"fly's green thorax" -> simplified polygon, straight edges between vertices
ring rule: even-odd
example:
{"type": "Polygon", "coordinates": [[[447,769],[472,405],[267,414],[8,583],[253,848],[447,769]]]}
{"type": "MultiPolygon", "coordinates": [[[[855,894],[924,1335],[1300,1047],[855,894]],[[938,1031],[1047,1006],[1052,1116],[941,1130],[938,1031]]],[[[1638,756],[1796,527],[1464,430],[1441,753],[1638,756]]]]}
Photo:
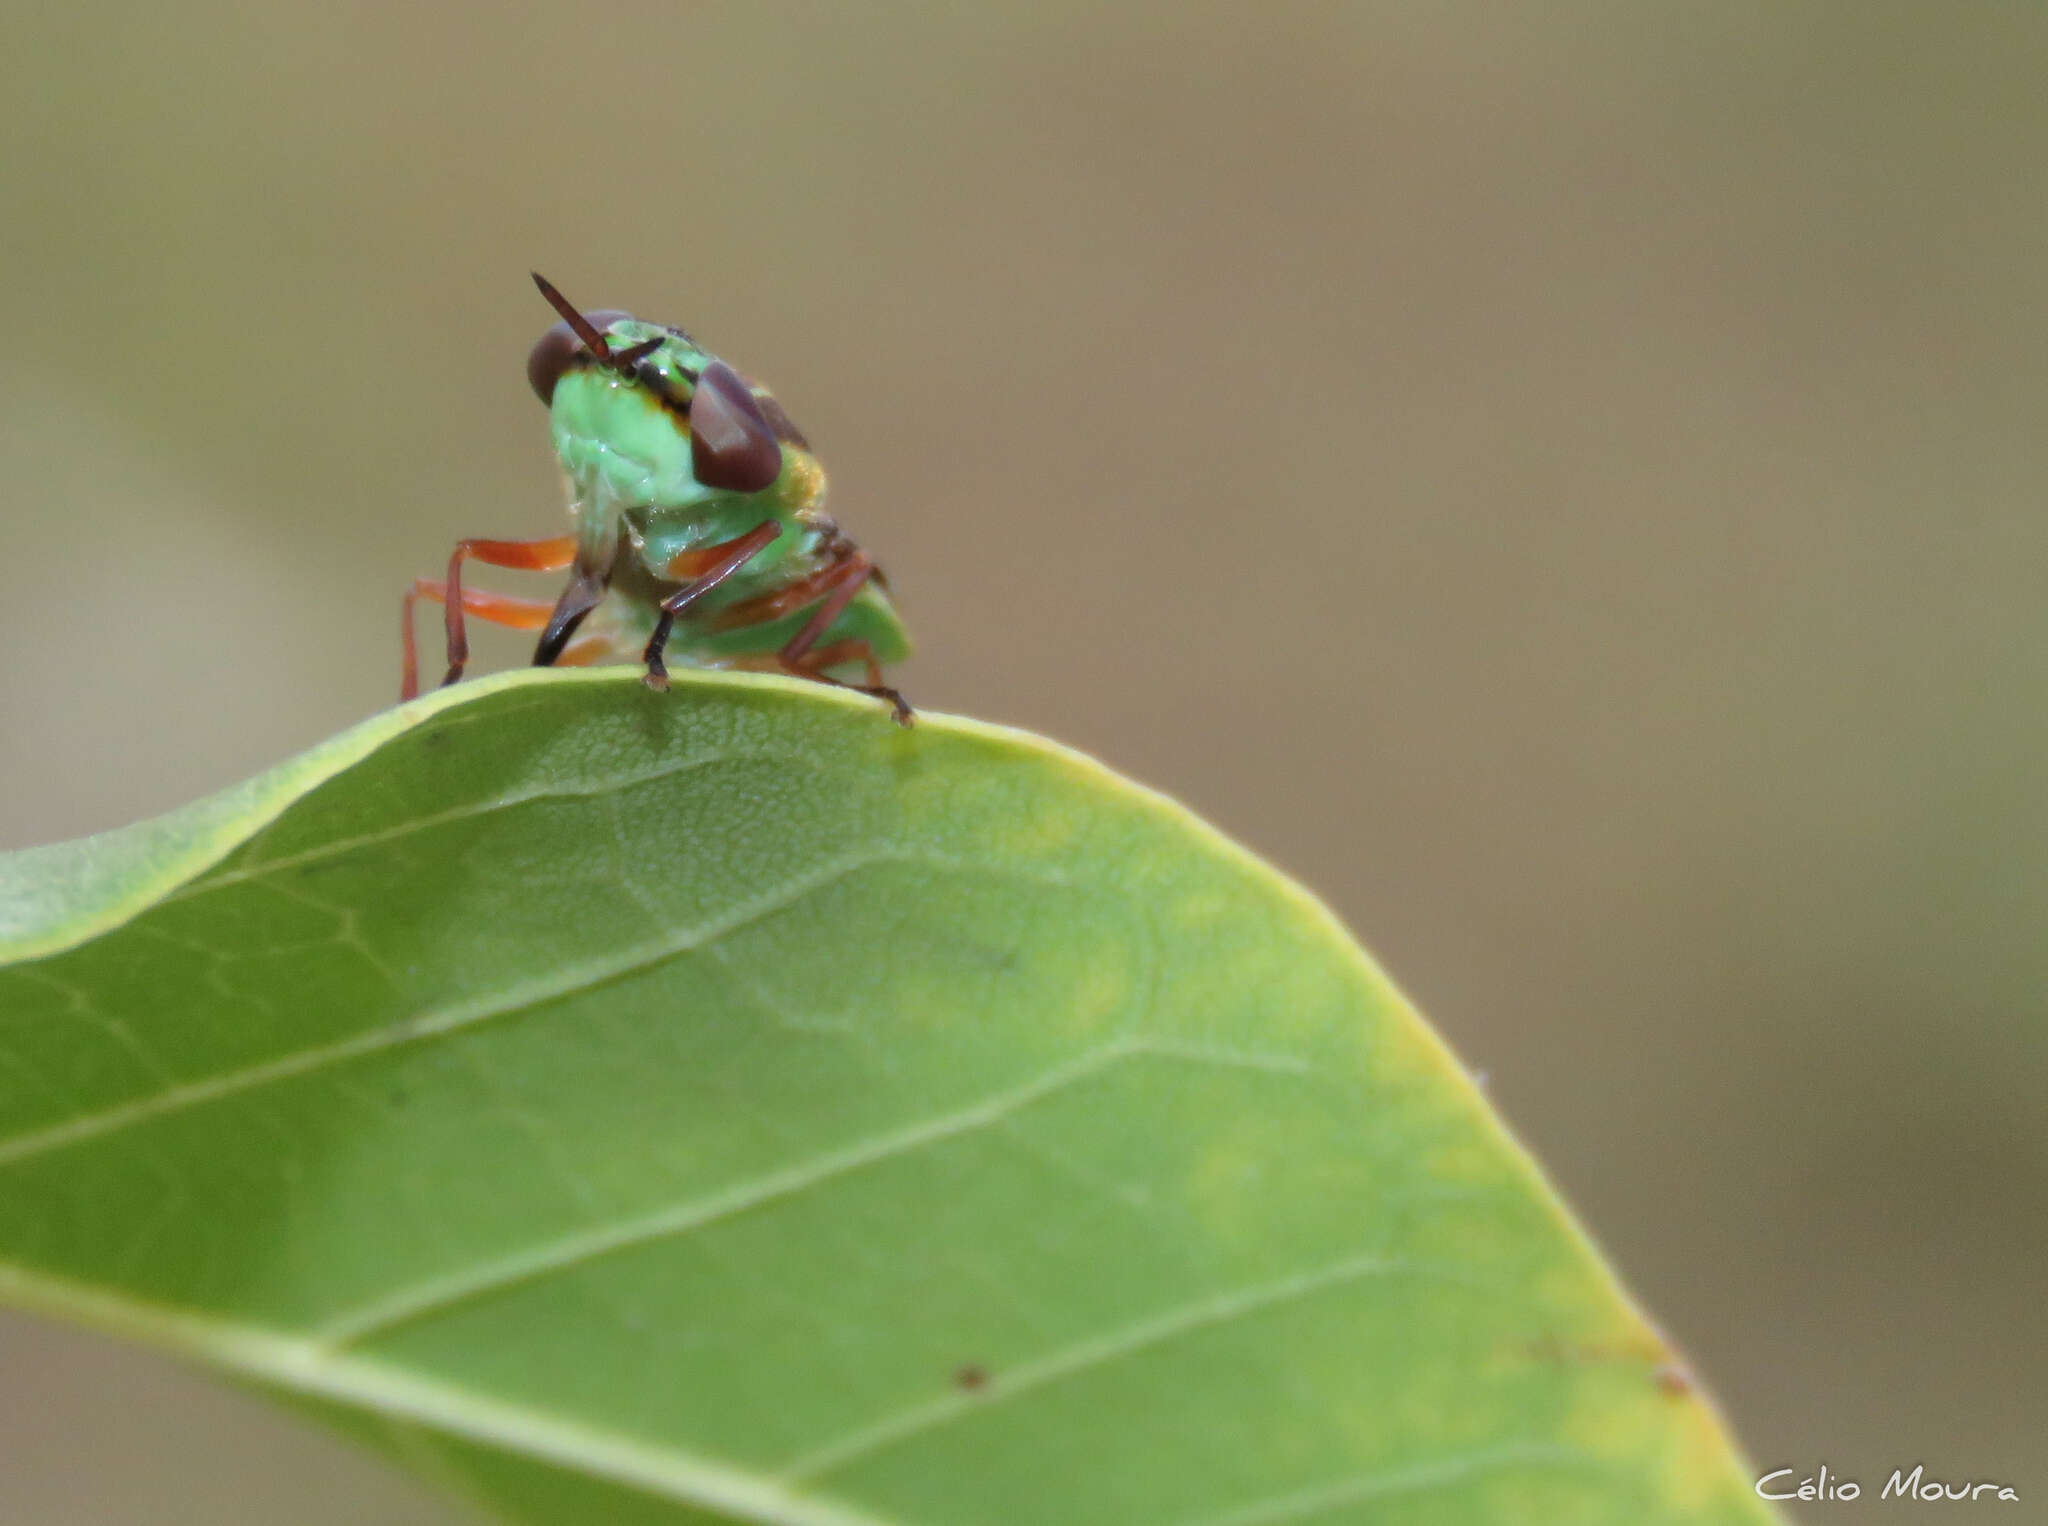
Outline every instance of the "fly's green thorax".
{"type": "Polygon", "coordinates": [[[715,495],[694,477],[686,410],[694,389],[694,378],[712,358],[654,325],[621,320],[608,331],[621,348],[652,338],[666,338],[664,345],[641,363],[644,369],[659,375],[672,403],[645,384],[584,360],[565,373],[556,385],[551,404],[551,424],[556,455],[577,489],[604,493],[619,503],[642,504],[689,510],[715,495]]]}

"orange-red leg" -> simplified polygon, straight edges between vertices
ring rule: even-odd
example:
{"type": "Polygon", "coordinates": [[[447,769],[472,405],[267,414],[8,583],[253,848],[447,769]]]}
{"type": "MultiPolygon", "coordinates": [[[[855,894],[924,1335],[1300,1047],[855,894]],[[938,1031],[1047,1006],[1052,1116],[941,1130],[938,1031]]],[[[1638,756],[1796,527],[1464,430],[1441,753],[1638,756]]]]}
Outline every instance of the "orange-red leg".
{"type": "MultiPolygon", "coordinates": [[[[508,628],[526,630],[539,629],[546,623],[553,606],[547,602],[472,589],[459,592],[459,605],[464,613],[508,628]]],[[[453,607],[449,585],[440,580],[417,579],[404,597],[402,607],[403,622],[402,701],[418,695],[417,657],[414,628],[414,607],[419,598],[453,607]]]]}
{"type": "Polygon", "coordinates": [[[885,686],[881,667],[870,642],[863,638],[849,638],[813,648],[796,666],[804,676],[820,677],[823,669],[857,662],[864,666],[870,691],[879,691],[885,686]]]}
{"type": "MultiPolygon", "coordinates": [[[[643,654],[647,667],[645,683],[656,690],[666,689],[668,681],[663,654],[677,615],[730,577],[780,536],[780,525],[769,519],[741,537],[690,553],[691,581],[662,601],[661,612],[643,654]]],[[[684,562],[680,556],[670,564],[672,568],[684,562]]]]}
{"type": "Polygon", "coordinates": [[[847,639],[819,648],[817,644],[865,583],[880,574],[866,553],[847,545],[840,556],[822,569],[783,588],[723,609],[715,618],[716,630],[738,629],[782,618],[814,603],[819,607],[775,658],[785,672],[844,687],[851,687],[889,701],[900,724],[911,724],[912,708],[899,692],[883,683],[880,667],[867,640],[847,639]],[[846,685],[822,672],[822,668],[857,661],[867,667],[868,684],[846,685]]]}
{"type": "Polygon", "coordinates": [[[849,688],[888,702],[899,725],[910,727],[914,722],[914,708],[900,691],[882,682],[881,669],[869,643],[863,639],[850,639],[816,649],[799,662],[783,662],[784,670],[794,675],[837,687],[849,688]],[[866,667],[869,683],[853,685],[824,673],[823,668],[859,661],[866,667]]]}
{"type": "Polygon", "coordinates": [[[854,688],[891,703],[897,723],[906,726],[912,724],[913,709],[899,691],[882,683],[879,665],[867,640],[851,638],[818,647],[817,643],[876,570],[866,554],[855,549],[824,572],[830,577],[822,604],[777,655],[787,671],[837,686],[854,688]],[[823,667],[859,660],[866,665],[870,682],[865,685],[846,684],[823,673],[823,667]]]}
{"type": "MultiPolygon", "coordinates": [[[[418,581],[404,599],[404,671],[401,699],[410,699],[418,693],[417,668],[412,612],[415,599],[429,586],[442,588],[448,659],[444,685],[459,679],[468,656],[464,611],[492,619],[472,603],[462,587],[462,564],[471,557],[490,565],[521,570],[550,571],[567,567],[575,558],[576,545],[574,536],[564,536],[528,541],[466,539],[458,542],[450,557],[445,586],[418,581]]],[[[540,628],[522,624],[515,628],[540,628]]],[[[546,624],[545,612],[539,625],[546,624]]]]}
{"type": "Polygon", "coordinates": [[[806,577],[774,591],[730,606],[715,615],[713,628],[719,630],[738,629],[777,620],[809,606],[828,595],[854,572],[849,569],[864,568],[868,577],[877,577],[877,571],[863,552],[849,549],[838,559],[806,577]]]}
{"type": "Polygon", "coordinates": [[[782,649],[780,655],[785,664],[798,664],[825,633],[873,573],[873,564],[866,554],[856,549],[848,551],[844,557],[806,582],[813,582],[822,576],[825,580],[816,591],[824,594],[823,602],[799,631],[782,649]]]}
{"type": "Polygon", "coordinates": [[[488,565],[520,570],[553,571],[569,566],[577,554],[575,536],[565,535],[529,541],[504,541],[488,539],[466,539],[458,542],[449,560],[447,582],[450,595],[446,602],[446,626],[449,667],[443,681],[444,686],[458,680],[469,654],[463,616],[461,567],[470,556],[488,565]]]}

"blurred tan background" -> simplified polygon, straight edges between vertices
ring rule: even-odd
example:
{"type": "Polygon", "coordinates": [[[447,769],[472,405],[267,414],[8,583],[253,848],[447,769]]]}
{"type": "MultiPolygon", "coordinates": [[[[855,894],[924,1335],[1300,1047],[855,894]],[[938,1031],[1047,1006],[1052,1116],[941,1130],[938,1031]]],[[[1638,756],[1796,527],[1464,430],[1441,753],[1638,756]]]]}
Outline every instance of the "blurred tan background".
{"type": "MultiPolygon", "coordinates": [[[[1723,1400],[1756,1461],[1862,1477],[1867,1501],[1805,1518],[1855,1519],[1894,1465],[2009,1483],[2048,1509],[2048,1122],[2048,411],[2048,11],[1960,5],[1474,7],[992,4],[889,8],[615,4],[526,18],[492,5],[16,6],[0,61],[0,632],[0,847],[125,824],[257,771],[392,700],[398,593],[460,534],[553,534],[562,510],[523,356],[548,319],[525,274],[543,269],[579,301],[680,322],[772,384],[826,455],[842,520],[884,560],[923,646],[902,680],[919,703],[1041,728],[1183,798],[1321,890],[1434,1016],[1723,1400]]],[[[0,1317],[0,1520],[44,1523],[451,1522],[456,1512],[288,1418],[99,1340],[0,1317]]]]}

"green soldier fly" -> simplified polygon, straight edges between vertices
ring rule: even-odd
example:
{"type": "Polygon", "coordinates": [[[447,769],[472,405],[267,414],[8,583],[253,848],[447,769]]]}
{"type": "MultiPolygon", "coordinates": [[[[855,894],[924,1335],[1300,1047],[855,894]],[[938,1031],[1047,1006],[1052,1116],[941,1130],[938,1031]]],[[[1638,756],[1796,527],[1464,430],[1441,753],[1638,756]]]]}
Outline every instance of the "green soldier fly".
{"type": "Polygon", "coordinates": [[[554,449],[565,477],[574,527],[569,535],[522,541],[466,538],[456,544],[444,580],[417,579],[404,597],[402,699],[419,692],[413,609],[420,598],[444,605],[448,663],[444,685],[460,679],[469,654],[464,616],[540,633],[534,665],[587,664],[639,652],[650,688],[667,689],[667,657],[695,666],[772,670],[853,688],[887,701],[902,724],[912,719],[908,702],[883,681],[882,666],[906,657],[910,644],[877,568],[824,511],[826,475],[806,440],[771,393],[704,349],[682,329],[640,321],[615,310],[580,311],[537,273],[533,281],[561,319],[534,344],[527,362],[528,380],[550,413],[554,449]],[[571,570],[568,585],[553,604],[462,587],[463,563],[471,559],[491,566],[539,571],[571,570]]]}

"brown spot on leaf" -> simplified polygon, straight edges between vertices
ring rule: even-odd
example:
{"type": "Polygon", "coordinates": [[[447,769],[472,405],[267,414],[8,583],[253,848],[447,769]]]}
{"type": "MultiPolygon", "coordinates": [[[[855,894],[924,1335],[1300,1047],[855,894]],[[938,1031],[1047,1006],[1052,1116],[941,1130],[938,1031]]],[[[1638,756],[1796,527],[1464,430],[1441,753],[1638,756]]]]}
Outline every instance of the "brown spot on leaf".
{"type": "Polygon", "coordinates": [[[1674,1398],[1684,1397],[1691,1394],[1694,1386],[1690,1375],[1682,1365],[1674,1362],[1665,1362],[1653,1370],[1653,1378],[1660,1392],[1674,1398]]]}

